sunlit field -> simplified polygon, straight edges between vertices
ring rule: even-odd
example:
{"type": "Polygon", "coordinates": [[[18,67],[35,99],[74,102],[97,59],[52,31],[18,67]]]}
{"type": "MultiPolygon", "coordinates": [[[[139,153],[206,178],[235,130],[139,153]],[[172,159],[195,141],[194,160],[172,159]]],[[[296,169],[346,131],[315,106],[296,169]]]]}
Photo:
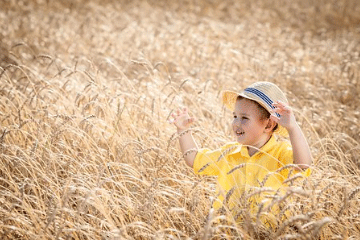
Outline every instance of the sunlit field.
{"type": "Polygon", "coordinates": [[[1,0],[0,8],[0,239],[360,239],[360,12],[360,4],[357,0],[285,1],[236,0],[164,1],[69,0],[63,1],[34,0],[23,1],[1,0]],[[178,142],[176,128],[167,122],[171,113],[185,106],[196,119],[193,131],[199,147],[217,148],[233,139],[230,126],[233,114],[221,104],[221,91],[226,90],[240,90],[256,81],[271,81],[283,89],[309,142],[314,160],[311,177],[305,178],[298,174],[287,180],[289,184],[285,196],[270,192],[268,197],[283,209],[276,217],[277,225],[270,228],[259,221],[260,216],[269,214],[270,208],[260,208],[256,215],[251,216],[246,200],[250,195],[244,194],[242,210],[245,221],[241,223],[227,221],[226,212],[216,213],[211,210],[216,178],[196,176],[184,163],[178,142]]]}

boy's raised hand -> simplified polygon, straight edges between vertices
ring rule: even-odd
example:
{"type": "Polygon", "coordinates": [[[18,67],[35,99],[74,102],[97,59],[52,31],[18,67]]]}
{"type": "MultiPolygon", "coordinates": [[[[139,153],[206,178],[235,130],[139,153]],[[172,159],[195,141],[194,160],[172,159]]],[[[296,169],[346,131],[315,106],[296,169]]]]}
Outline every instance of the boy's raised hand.
{"type": "Polygon", "coordinates": [[[186,130],[194,123],[195,119],[188,114],[188,112],[187,108],[183,108],[182,110],[177,110],[176,113],[172,113],[171,116],[172,118],[169,122],[174,124],[177,128],[178,132],[186,130]]]}
{"type": "Polygon", "coordinates": [[[292,108],[285,103],[280,101],[278,101],[272,104],[275,108],[271,114],[271,116],[270,116],[274,121],[278,123],[289,131],[290,130],[297,125],[296,121],[292,108]],[[278,117],[274,114],[277,113],[281,116],[279,117],[278,117]]]}
{"type": "Polygon", "coordinates": [[[292,146],[293,152],[293,162],[298,165],[301,169],[305,169],[309,167],[312,163],[312,158],[310,149],[306,139],[301,129],[297,123],[291,107],[286,104],[282,102],[278,101],[278,102],[272,104],[275,108],[271,114],[270,118],[277,122],[285,128],[286,128],[289,134],[290,140],[292,146]],[[275,113],[281,114],[279,118],[275,114],[275,113]]]}

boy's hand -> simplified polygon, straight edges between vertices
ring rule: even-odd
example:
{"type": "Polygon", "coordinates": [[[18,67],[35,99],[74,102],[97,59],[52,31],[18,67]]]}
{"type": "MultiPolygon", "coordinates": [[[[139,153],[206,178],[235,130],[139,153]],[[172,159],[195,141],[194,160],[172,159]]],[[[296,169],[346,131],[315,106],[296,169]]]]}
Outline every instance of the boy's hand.
{"type": "Polygon", "coordinates": [[[187,108],[183,108],[182,111],[178,110],[174,113],[171,114],[172,118],[172,119],[169,120],[170,123],[174,123],[174,124],[177,128],[178,132],[186,130],[193,124],[195,120],[194,118],[189,116],[187,108]]]}
{"type": "Polygon", "coordinates": [[[275,108],[271,114],[270,118],[281,125],[281,126],[285,127],[288,131],[294,128],[297,124],[293,111],[290,106],[289,107],[286,103],[279,101],[276,102],[272,104],[275,108]],[[278,117],[274,114],[277,113],[281,116],[279,117],[278,117]]]}

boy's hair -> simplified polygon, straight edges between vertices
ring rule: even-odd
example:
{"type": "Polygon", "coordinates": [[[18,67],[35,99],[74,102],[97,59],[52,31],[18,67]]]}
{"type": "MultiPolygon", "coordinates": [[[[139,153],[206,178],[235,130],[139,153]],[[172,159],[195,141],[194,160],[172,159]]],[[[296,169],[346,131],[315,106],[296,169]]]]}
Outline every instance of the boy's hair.
{"type": "MultiPolygon", "coordinates": [[[[255,101],[244,97],[239,95],[236,100],[240,100],[245,99],[250,101],[254,103],[255,103],[258,108],[260,115],[260,119],[263,120],[270,118],[271,113],[267,111],[262,105],[255,101]]],[[[276,125],[273,129],[274,132],[278,127],[278,124],[276,124],[276,125]]]]}

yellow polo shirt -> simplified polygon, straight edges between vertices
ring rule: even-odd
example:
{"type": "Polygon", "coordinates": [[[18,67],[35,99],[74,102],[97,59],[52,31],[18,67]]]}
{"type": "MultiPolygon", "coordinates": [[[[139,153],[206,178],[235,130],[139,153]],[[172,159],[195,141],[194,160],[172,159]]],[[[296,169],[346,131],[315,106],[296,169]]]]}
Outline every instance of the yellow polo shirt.
{"type": "MultiPolygon", "coordinates": [[[[284,186],[283,182],[288,178],[290,168],[286,168],[280,171],[279,169],[289,164],[293,164],[293,153],[291,145],[288,141],[279,141],[273,135],[266,144],[256,153],[252,157],[249,156],[247,147],[235,142],[229,143],[214,151],[205,148],[199,150],[194,161],[193,169],[196,174],[202,175],[217,176],[218,184],[216,192],[217,194],[217,200],[213,202],[213,207],[216,211],[223,206],[228,208],[231,212],[236,212],[236,207],[244,198],[243,193],[248,194],[258,190],[262,187],[269,188],[276,190],[284,186]]],[[[255,194],[250,198],[247,199],[252,202],[251,206],[257,206],[263,198],[259,194],[255,194]]],[[[310,175],[310,169],[305,174],[310,175]]]]}

